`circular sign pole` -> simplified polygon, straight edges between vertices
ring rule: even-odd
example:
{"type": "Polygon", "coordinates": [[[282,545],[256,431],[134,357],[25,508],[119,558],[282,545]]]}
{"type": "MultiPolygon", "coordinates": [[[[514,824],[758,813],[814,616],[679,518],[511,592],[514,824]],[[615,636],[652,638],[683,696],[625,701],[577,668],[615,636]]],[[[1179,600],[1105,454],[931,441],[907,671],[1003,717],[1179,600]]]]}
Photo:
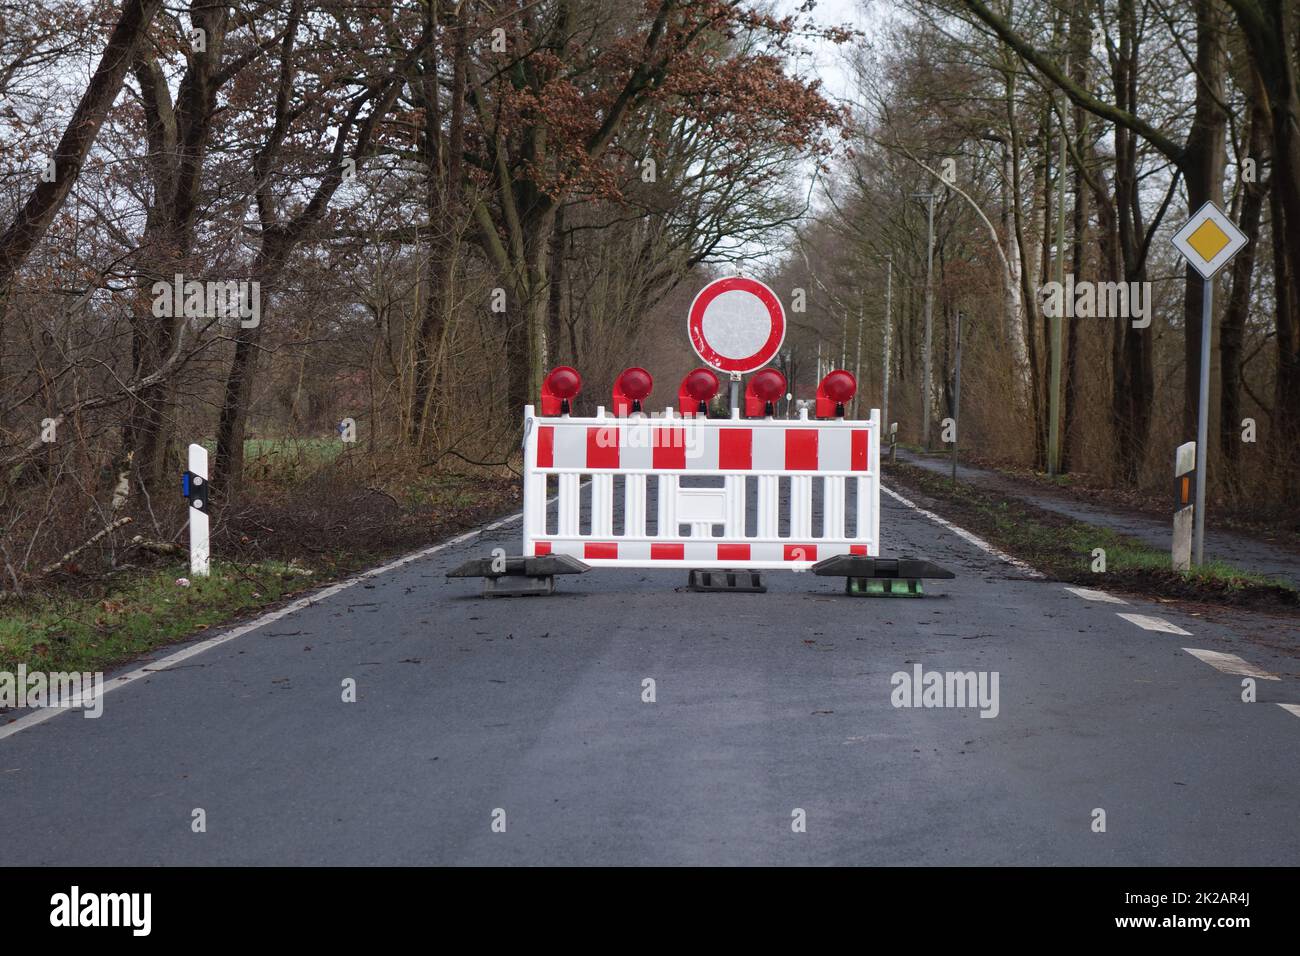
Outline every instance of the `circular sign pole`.
{"type": "Polygon", "coordinates": [[[762,282],[744,277],[729,277],[711,282],[696,295],[688,314],[688,336],[692,346],[703,362],[730,377],[730,403],[734,415],[740,407],[740,384],[742,374],[758,370],[777,356],[787,330],[785,314],[777,295],[762,282]]]}

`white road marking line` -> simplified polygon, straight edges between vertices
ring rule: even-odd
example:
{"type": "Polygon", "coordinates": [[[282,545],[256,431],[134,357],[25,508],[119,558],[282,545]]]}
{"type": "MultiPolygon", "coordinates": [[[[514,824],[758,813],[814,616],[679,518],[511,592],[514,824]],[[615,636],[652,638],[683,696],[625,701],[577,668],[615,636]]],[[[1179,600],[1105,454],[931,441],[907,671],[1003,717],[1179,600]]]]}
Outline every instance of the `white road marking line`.
{"type": "Polygon", "coordinates": [[[1046,576],[1026,563],[1000,550],[985,540],[930,511],[923,509],[907,498],[888,488],[882,482],[881,490],[907,507],[912,509],[962,538],[983,551],[1015,567],[1030,577],[1041,579],[1046,576]]]}
{"type": "Polygon", "coordinates": [[[1094,589],[1066,586],[1064,589],[1086,600],[1110,603],[1124,605],[1128,605],[1127,601],[1103,591],[1094,589]]]}
{"type": "Polygon", "coordinates": [[[1279,703],[1276,705],[1298,717],[1300,717],[1300,704],[1279,703]]]}
{"type": "Polygon", "coordinates": [[[1191,633],[1164,619],[1151,616],[1138,614],[1118,613],[1119,617],[1129,621],[1146,630],[1192,637],[1191,633]]]}
{"type": "MultiPolygon", "coordinates": [[[[409,554],[316,591],[285,606],[209,639],[202,641],[104,683],[101,698],[114,690],[166,669],[247,634],[339,593],[355,585],[431,555],[522,518],[521,511],[435,545],[409,554]]],[[[61,707],[36,710],[0,728],[0,740],[67,712],[74,712],[72,707],[61,707]]]]}
{"type": "Polygon", "coordinates": [[[1277,676],[1258,668],[1236,655],[1216,651],[1184,647],[1184,651],[1226,674],[1269,680],[1281,680],[1277,676]]]}

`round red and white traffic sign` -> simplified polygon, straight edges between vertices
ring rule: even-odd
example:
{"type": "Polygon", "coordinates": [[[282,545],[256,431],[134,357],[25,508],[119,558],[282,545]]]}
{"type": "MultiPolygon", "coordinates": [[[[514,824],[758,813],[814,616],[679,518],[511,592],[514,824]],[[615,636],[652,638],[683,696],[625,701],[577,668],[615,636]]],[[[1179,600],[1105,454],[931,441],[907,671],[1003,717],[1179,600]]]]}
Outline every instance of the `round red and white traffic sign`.
{"type": "Polygon", "coordinates": [[[705,363],[721,371],[738,374],[750,372],[762,367],[775,358],[783,342],[786,330],[784,311],[775,293],[761,281],[740,277],[731,277],[712,281],[693,300],[688,317],[688,334],[693,348],[705,363]]]}

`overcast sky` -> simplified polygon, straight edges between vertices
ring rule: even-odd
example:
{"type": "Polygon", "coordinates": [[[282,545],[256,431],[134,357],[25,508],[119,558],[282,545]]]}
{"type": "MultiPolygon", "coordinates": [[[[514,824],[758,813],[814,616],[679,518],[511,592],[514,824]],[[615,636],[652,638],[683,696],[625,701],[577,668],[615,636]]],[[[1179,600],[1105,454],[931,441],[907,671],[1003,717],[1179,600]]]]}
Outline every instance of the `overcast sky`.
{"type": "MultiPolygon", "coordinates": [[[[803,53],[792,60],[790,70],[804,77],[820,79],[826,96],[835,101],[853,100],[854,94],[853,83],[845,62],[850,45],[838,45],[828,42],[802,38],[803,53]]],[[[874,0],[875,9],[869,14],[863,11],[863,0],[819,0],[811,17],[822,26],[847,26],[867,33],[870,20],[879,16],[880,0],[874,0]]],[[[748,271],[759,270],[780,260],[788,250],[784,244],[773,247],[746,248],[746,254],[756,257],[749,263],[748,271]]],[[[779,15],[794,15],[803,4],[804,0],[775,0],[772,11],[779,15]]],[[[799,186],[805,192],[813,186],[815,165],[810,159],[799,186]]],[[[817,206],[817,197],[814,189],[813,206],[817,206]]]]}
{"type": "MultiPolygon", "coordinates": [[[[852,82],[843,62],[847,47],[824,42],[804,41],[809,53],[795,63],[798,72],[821,78],[828,95],[837,100],[852,96],[852,82]]],[[[812,14],[814,20],[824,26],[846,25],[867,32],[869,19],[863,11],[862,0],[819,0],[812,14]]],[[[804,0],[777,0],[776,9],[781,14],[795,14],[804,0]]]]}

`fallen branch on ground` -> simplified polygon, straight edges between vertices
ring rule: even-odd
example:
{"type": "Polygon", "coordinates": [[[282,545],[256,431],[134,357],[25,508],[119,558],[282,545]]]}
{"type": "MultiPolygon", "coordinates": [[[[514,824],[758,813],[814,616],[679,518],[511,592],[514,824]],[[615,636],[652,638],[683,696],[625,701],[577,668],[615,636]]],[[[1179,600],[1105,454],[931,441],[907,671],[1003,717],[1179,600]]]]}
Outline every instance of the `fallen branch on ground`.
{"type": "Polygon", "coordinates": [[[132,522],[133,518],[127,516],[116,520],[95,534],[79,546],[66,553],[55,562],[45,566],[39,571],[40,575],[46,575],[56,570],[77,555],[116,529],[132,522]]]}

